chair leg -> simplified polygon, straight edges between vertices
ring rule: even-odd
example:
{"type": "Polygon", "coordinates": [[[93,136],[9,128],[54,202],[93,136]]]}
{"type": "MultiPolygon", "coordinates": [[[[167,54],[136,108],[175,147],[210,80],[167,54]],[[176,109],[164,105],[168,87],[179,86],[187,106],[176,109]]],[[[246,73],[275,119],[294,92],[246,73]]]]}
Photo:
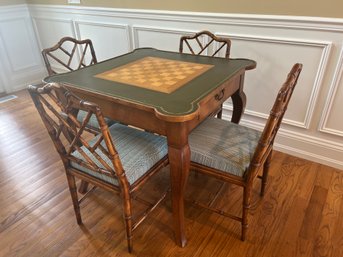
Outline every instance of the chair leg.
{"type": "Polygon", "coordinates": [[[248,215],[250,207],[250,200],[251,190],[251,186],[247,186],[249,187],[244,187],[243,198],[243,204],[242,223],[242,229],[241,240],[244,241],[245,241],[248,227],[248,215]]]}
{"type": "Polygon", "coordinates": [[[82,180],[79,187],[79,193],[83,194],[87,193],[88,189],[89,183],[83,180],[82,180]]]}
{"type": "Polygon", "coordinates": [[[270,164],[272,155],[272,152],[270,152],[263,166],[263,171],[262,178],[261,189],[260,196],[264,196],[266,184],[267,184],[267,179],[269,171],[270,164]]]}
{"type": "Polygon", "coordinates": [[[131,253],[132,253],[133,248],[132,237],[132,231],[133,227],[132,220],[132,209],[131,198],[129,194],[130,193],[124,193],[123,191],[123,203],[124,215],[126,231],[127,240],[128,248],[128,252],[131,253]]]}
{"type": "Polygon", "coordinates": [[[71,196],[73,204],[74,210],[76,216],[77,222],[78,224],[82,224],[82,221],[80,212],[80,208],[78,200],[77,189],[75,181],[75,177],[73,175],[67,174],[67,177],[69,189],[71,196]]]}

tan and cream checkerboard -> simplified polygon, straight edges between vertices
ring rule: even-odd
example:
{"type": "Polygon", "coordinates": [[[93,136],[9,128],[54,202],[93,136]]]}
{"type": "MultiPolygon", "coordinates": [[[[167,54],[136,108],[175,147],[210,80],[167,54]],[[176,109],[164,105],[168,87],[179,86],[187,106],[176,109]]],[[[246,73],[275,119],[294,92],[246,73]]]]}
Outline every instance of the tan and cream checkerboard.
{"type": "Polygon", "coordinates": [[[94,76],[103,79],[122,83],[140,87],[165,93],[170,93],[174,91],[196,77],[210,69],[213,65],[202,64],[196,63],[173,60],[154,57],[146,57],[141,59],[119,67],[107,71],[94,76]]]}

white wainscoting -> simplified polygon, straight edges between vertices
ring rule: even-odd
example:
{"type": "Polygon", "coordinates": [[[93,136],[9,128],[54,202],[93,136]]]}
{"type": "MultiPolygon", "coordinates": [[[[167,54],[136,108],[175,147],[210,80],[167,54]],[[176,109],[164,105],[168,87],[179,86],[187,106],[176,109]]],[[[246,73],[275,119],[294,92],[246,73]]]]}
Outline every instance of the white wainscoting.
{"type": "MultiPolygon", "coordinates": [[[[309,18],[303,17],[279,16],[245,15],[138,10],[71,6],[29,5],[28,7],[38,44],[34,41],[29,45],[38,45],[40,49],[52,46],[63,36],[92,39],[99,61],[125,53],[139,47],[153,47],[165,50],[178,51],[180,36],[207,29],[219,36],[228,37],[232,40],[231,58],[249,58],[257,61],[257,69],[246,72],[245,89],[248,101],[242,124],[258,129],[263,127],[276,94],[292,65],[297,62],[303,63],[304,67],[274,148],[288,153],[335,167],[343,169],[343,61],[343,19],[309,18]]],[[[26,69],[41,68],[42,64],[34,54],[22,54],[23,61],[18,60],[15,56],[11,56],[5,66],[9,67],[18,77],[20,72],[24,78],[26,69]]],[[[10,24],[21,28],[25,33],[17,37],[32,37],[24,23],[28,17],[26,13],[26,17],[10,24]]],[[[224,106],[224,118],[230,119],[232,107],[229,100],[224,106]]],[[[0,49],[1,53],[5,51],[7,55],[13,55],[12,49],[0,49]]],[[[8,39],[6,35],[0,34],[0,40],[8,39]]],[[[0,29],[5,26],[3,22],[1,17],[0,29]]]]}
{"type": "Polygon", "coordinates": [[[343,107],[343,82],[342,78],[343,72],[343,50],[342,50],[339,57],[339,61],[335,72],[332,85],[326,101],[322,117],[320,124],[320,131],[323,132],[338,136],[343,137],[343,113],[342,115],[343,107]]]}
{"type": "Polygon", "coordinates": [[[96,53],[98,61],[101,61],[109,58],[110,57],[121,55],[126,53],[132,50],[129,27],[127,24],[113,23],[104,23],[84,21],[79,20],[75,22],[78,38],[91,38],[93,43],[96,48],[96,53]]]}
{"type": "Polygon", "coordinates": [[[14,6],[1,6],[0,9],[0,77],[0,91],[7,92],[9,93],[26,87],[28,83],[37,82],[43,77],[44,71],[38,48],[36,39],[28,9],[26,5],[18,5],[14,6]]]}

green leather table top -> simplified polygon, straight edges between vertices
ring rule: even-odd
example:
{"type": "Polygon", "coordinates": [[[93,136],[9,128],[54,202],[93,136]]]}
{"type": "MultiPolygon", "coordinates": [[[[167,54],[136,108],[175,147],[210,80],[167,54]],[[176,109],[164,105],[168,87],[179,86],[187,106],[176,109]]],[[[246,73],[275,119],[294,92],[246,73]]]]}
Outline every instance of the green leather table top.
{"type": "Polygon", "coordinates": [[[73,87],[84,90],[99,93],[123,100],[155,108],[159,112],[168,115],[172,115],[176,116],[189,114],[195,111],[201,99],[214,90],[224,82],[228,80],[241,71],[255,67],[255,61],[246,59],[230,59],[201,56],[156,50],[151,48],[141,48],[127,54],[120,56],[74,71],[62,74],[58,74],[45,78],[44,82],[61,82],[73,87]],[[147,57],[152,57],[173,60],[183,62],[188,62],[201,64],[211,67],[185,83],[180,87],[173,91],[168,93],[158,91],[124,83],[96,77],[99,74],[105,73],[111,70],[140,60],[147,57]]]}

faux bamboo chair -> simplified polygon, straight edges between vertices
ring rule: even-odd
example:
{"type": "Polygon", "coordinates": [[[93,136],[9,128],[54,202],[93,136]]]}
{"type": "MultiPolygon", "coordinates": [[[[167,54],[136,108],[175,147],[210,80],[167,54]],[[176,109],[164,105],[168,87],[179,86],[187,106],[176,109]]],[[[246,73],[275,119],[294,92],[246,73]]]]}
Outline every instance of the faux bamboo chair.
{"type": "Polygon", "coordinates": [[[230,39],[226,38],[217,37],[212,33],[208,31],[204,30],[195,34],[191,36],[183,36],[180,38],[179,53],[183,53],[187,51],[194,55],[205,55],[215,57],[215,56],[219,57],[219,53],[224,49],[224,57],[229,59],[230,53],[231,43],[230,39]],[[184,45],[188,47],[184,49],[184,45]],[[206,39],[202,41],[201,39],[206,39]]]}
{"type": "Polygon", "coordinates": [[[91,184],[112,191],[119,192],[122,199],[122,203],[127,236],[128,250],[132,252],[132,233],[147,216],[166,196],[166,191],[155,203],[151,204],[137,196],[135,192],[153,175],[168,163],[166,138],[117,123],[108,128],[100,109],[97,105],[80,99],[61,85],[57,84],[48,84],[42,87],[29,86],[28,90],[48,132],[63,162],[78,225],[82,223],[79,204],[84,197],[79,197],[76,189],[75,178],[78,178],[91,184]],[[148,205],[146,211],[133,220],[132,209],[132,197],[148,205]],[[101,132],[97,135],[86,132],[85,128],[93,114],[100,125],[101,132]],[[75,114],[80,110],[86,111],[87,115],[83,121],[79,123],[75,114]]]}
{"type": "MultiPolygon", "coordinates": [[[[86,67],[97,63],[97,59],[91,39],[78,40],[71,37],[63,37],[58,43],[51,47],[42,50],[42,54],[45,65],[48,72],[49,76],[63,72],[62,68],[67,72],[77,70],[83,67],[86,67]],[[61,67],[59,68],[53,68],[54,64],[61,67]],[[85,60],[88,58],[90,60],[85,60]]],[[[96,120],[95,115],[89,119],[91,120],[87,126],[87,130],[89,128],[96,133],[99,131],[99,125],[96,120]]],[[[77,117],[80,122],[85,118],[86,113],[80,110],[77,117]]],[[[116,121],[110,120],[112,119],[105,118],[106,123],[109,125],[113,125],[116,121]]]]}
{"type": "MultiPolygon", "coordinates": [[[[182,36],[180,39],[179,50],[180,54],[185,52],[190,53],[194,55],[205,55],[215,57],[215,56],[220,57],[219,54],[224,50],[224,57],[228,59],[230,55],[231,43],[230,39],[226,38],[217,37],[212,33],[208,31],[202,31],[191,36],[182,36]]],[[[219,109],[214,113],[218,118],[222,119],[222,104],[219,109]]]]}
{"type": "Polygon", "coordinates": [[[97,63],[97,59],[91,39],[79,40],[75,39],[71,37],[63,37],[57,44],[51,47],[42,50],[42,54],[45,65],[48,72],[49,76],[59,73],[56,69],[51,66],[52,62],[59,65],[67,71],[71,71],[80,69],[80,68],[89,66],[97,63]],[[89,58],[89,60],[85,59],[89,58]]]}
{"type": "Polygon", "coordinates": [[[268,172],[272,156],[273,143],[278,130],[302,68],[302,64],[295,64],[288,75],[286,82],[283,84],[277,96],[264,129],[262,132],[223,120],[209,117],[189,135],[189,141],[191,152],[191,169],[214,177],[225,182],[232,183],[237,185],[243,187],[243,207],[242,216],[236,216],[213,207],[200,203],[194,202],[194,203],[217,213],[241,222],[242,228],[241,240],[245,241],[248,224],[248,213],[250,206],[252,186],[255,179],[257,177],[262,179],[261,196],[264,195],[268,172]],[[260,171],[263,175],[259,176],[260,171]]]}

